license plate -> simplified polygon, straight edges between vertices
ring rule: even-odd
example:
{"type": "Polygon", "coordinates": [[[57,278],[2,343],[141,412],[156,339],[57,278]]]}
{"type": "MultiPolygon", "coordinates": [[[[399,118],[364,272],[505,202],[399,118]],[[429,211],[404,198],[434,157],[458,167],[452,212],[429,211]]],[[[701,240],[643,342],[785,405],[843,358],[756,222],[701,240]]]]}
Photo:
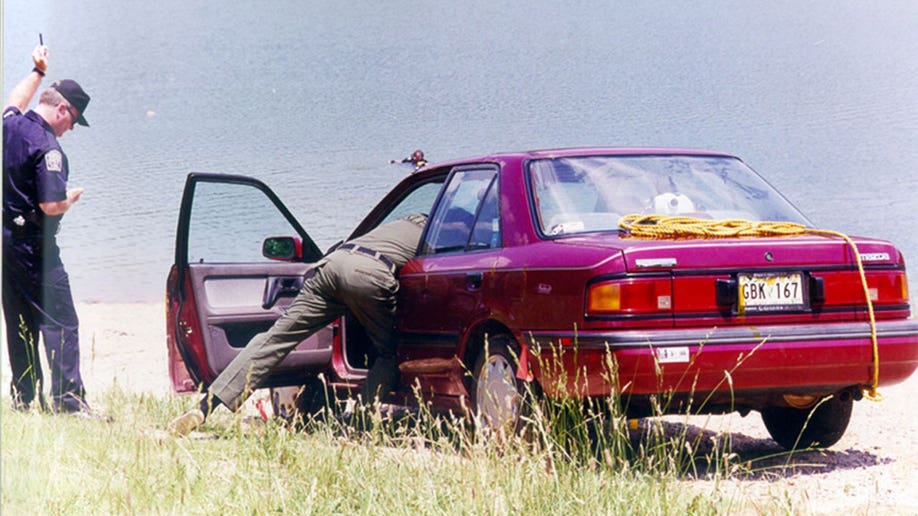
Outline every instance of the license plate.
{"type": "Polygon", "coordinates": [[[738,274],[739,295],[738,304],[739,311],[776,311],[801,309],[805,308],[802,273],[784,273],[780,274],[766,273],[738,274]]]}

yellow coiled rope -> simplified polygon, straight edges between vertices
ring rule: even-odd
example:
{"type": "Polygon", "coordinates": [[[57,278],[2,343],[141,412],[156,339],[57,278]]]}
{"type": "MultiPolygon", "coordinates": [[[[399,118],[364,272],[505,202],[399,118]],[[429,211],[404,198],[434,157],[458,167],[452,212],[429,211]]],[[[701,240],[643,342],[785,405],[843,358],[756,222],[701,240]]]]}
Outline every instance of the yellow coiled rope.
{"type": "Polygon", "coordinates": [[[873,306],[860,254],[854,241],[845,234],[830,230],[813,229],[797,223],[764,221],[758,222],[738,219],[734,220],[712,220],[683,216],[677,216],[629,214],[622,217],[619,221],[619,226],[635,238],[660,239],[700,238],[707,239],[753,237],[777,237],[807,235],[817,235],[835,237],[843,239],[853,251],[867,305],[870,324],[873,365],[871,385],[863,387],[865,397],[874,401],[880,401],[883,397],[877,390],[879,378],[879,357],[876,324],[873,306]]]}

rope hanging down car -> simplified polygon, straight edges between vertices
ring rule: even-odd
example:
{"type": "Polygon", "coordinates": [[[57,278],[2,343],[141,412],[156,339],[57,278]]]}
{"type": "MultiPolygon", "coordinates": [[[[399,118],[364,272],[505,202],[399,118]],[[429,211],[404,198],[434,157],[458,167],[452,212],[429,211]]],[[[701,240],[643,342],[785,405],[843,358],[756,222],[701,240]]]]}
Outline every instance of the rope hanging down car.
{"type": "Polygon", "coordinates": [[[850,246],[854,255],[867,305],[870,324],[873,366],[871,385],[863,387],[865,397],[873,401],[882,401],[882,395],[877,392],[879,377],[879,357],[876,324],[873,306],[868,287],[865,273],[857,246],[853,240],[845,234],[835,231],[810,228],[797,223],[764,221],[756,222],[741,219],[723,220],[710,220],[684,216],[677,216],[630,214],[622,217],[619,221],[619,227],[629,232],[630,236],[637,238],[656,239],[699,238],[776,237],[807,235],[817,235],[841,238],[850,246]]]}

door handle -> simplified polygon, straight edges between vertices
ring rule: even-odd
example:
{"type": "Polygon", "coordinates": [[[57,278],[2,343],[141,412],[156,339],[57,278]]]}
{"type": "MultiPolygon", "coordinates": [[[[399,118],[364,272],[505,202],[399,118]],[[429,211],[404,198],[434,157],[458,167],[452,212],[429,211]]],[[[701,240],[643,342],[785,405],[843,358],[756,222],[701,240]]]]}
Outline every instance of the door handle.
{"type": "Polygon", "coordinates": [[[466,286],[467,290],[471,291],[475,291],[480,289],[482,285],[483,278],[483,274],[480,272],[471,272],[466,274],[466,286]]]}
{"type": "Polygon", "coordinates": [[[285,295],[290,296],[294,296],[298,294],[303,285],[304,281],[303,277],[269,277],[264,294],[262,308],[269,309],[274,306],[278,299],[285,295]]]}

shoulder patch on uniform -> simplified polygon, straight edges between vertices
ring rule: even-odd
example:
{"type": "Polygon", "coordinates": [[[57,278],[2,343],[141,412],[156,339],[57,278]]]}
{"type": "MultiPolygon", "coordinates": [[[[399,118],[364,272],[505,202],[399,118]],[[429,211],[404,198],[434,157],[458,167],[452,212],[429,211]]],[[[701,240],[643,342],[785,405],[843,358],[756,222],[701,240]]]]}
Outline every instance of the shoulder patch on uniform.
{"type": "Polygon", "coordinates": [[[63,160],[61,152],[57,150],[49,150],[45,155],[45,166],[48,171],[57,172],[62,172],[62,164],[63,160]]]}

